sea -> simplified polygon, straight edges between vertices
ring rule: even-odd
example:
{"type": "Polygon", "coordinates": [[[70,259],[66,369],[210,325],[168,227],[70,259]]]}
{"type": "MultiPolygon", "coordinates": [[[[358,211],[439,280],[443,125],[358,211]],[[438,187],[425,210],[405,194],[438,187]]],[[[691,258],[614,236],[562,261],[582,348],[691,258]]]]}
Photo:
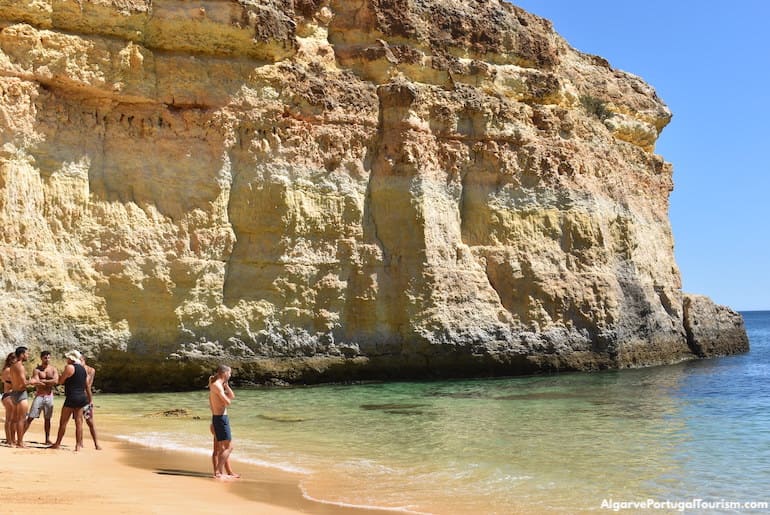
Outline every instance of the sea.
{"type": "MultiPolygon", "coordinates": [[[[430,382],[408,382],[263,389],[236,389],[236,399],[229,409],[235,447],[231,460],[234,468],[246,464],[295,474],[303,497],[329,505],[378,508],[401,513],[476,514],[616,512],[651,513],[770,513],[770,311],[742,312],[752,349],[746,354],[659,367],[590,373],[566,373],[526,377],[430,382]]],[[[119,395],[100,394],[95,397],[98,417],[107,417],[116,438],[138,445],[201,454],[201,471],[210,471],[211,440],[206,389],[192,392],[119,395]],[[183,417],[163,416],[166,410],[186,410],[183,417]]]]}

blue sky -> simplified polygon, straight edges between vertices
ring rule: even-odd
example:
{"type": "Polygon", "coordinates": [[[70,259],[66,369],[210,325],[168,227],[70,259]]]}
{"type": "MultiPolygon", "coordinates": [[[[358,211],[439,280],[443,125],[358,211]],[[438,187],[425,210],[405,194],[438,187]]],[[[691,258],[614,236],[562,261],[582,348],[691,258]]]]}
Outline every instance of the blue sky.
{"type": "Polygon", "coordinates": [[[770,2],[755,0],[736,0],[732,2],[656,0],[629,2],[622,0],[513,0],[514,4],[553,22],[555,28],[575,49],[604,57],[615,67],[639,76],[652,85],[673,112],[673,118],[658,140],[656,151],[674,166],[674,191],[671,196],[670,216],[675,240],[675,255],[682,275],[684,292],[706,294],[718,303],[740,310],[770,309],[770,273],[767,259],[770,252],[770,42],[767,32],[770,21],[770,2]]]}

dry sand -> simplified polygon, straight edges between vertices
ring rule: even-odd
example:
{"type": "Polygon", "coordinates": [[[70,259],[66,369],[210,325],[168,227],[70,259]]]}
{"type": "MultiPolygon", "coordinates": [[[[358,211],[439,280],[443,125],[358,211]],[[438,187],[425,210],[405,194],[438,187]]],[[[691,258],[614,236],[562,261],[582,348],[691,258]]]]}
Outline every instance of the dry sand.
{"type": "MultiPolygon", "coordinates": [[[[373,515],[379,511],[347,508],[313,502],[302,497],[297,476],[273,470],[233,463],[233,468],[242,475],[241,479],[230,481],[215,480],[211,476],[210,456],[155,450],[126,443],[109,437],[109,428],[99,426],[102,450],[95,450],[85,427],[85,450],[74,452],[74,423],[70,422],[61,450],[48,449],[37,441],[42,431],[42,419],[35,422],[26,436],[24,449],[0,445],[0,507],[3,513],[18,514],[34,512],[49,512],[59,514],[106,513],[111,514],[209,514],[225,510],[231,513],[285,515],[305,513],[320,515],[373,515]]],[[[52,434],[56,434],[57,424],[54,420],[52,434]]]]}

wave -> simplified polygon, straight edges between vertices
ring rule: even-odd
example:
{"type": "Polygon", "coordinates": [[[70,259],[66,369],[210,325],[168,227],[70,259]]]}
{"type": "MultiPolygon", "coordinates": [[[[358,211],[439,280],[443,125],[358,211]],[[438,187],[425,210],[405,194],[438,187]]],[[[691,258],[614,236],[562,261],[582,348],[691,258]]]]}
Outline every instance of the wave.
{"type": "Polygon", "coordinates": [[[211,449],[181,444],[171,441],[159,434],[152,433],[150,434],[135,434],[131,435],[119,434],[113,435],[115,438],[145,447],[157,449],[188,452],[196,454],[211,454],[211,449]]]}
{"type": "Polygon", "coordinates": [[[413,515],[433,515],[432,513],[417,511],[408,507],[387,507],[375,505],[369,505],[349,503],[340,501],[333,501],[317,498],[310,495],[307,491],[305,485],[301,482],[299,486],[303,497],[309,501],[329,505],[337,506],[345,508],[349,508],[371,510],[395,512],[413,515]]]}
{"type": "Polygon", "coordinates": [[[281,470],[286,472],[307,475],[312,474],[313,471],[291,464],[272,462],[254,458],[233,458],[234,461],[257,466],[281,470]]]}
{"type": "MultiPolygon", "coordinates": [[[[167,436],[156,433],[130,435],[120,434],[114,435],[117,439],[145,447],[173,451],[178,451],[210,456],[211,454],[211,448],[207,447],[200,447],[187,444],[182,444],[169,440],[167,436]]],[[[295,465],[283,462],[275,462],[257,458],[232,456],[232,460],[235,462],[283,471],[284,472],[306,475],[312,474],[312,471],[295,465]]]]}

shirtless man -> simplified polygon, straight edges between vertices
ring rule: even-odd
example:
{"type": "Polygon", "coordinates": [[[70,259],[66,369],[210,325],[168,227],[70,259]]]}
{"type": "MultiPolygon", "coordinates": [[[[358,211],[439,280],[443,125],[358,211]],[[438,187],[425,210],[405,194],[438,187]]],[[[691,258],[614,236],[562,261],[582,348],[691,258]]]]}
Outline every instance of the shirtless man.
{"type": "Polygon", "coordinates": [[[58,370],[50,364],[51,352],[46,350],[40,353],[41,363],[33,371],[32,377],[37,379],[39,382],[36,386],[35,397],[26,420],[25,428],[25,432],[28,430],[33,420],[39,417],[42,410],[44,419],[45,444],[49,445],[53,444],[50,440],[51,420],[53,413],[53,388],[58,382],[58,370]]]}
{"type": "MultiPolygon", "coordinates": [[[[94,410],[93,401],[83,409],[83,417],[87,424],[96,450],[102,450],[98,443],[96,430],[94,424],[94,410]]],[[[87,384],[89,389],[93,392],[93,383],[96,372],[94,368],[87,365],[86,358],[83,354],[81,357],[81,363],[85,368],[87,375],[87,384]]]]}
{"type": "Polygon", "coordinates": [[[231,376],[231,368],[225,365],[220,365],[217,369],[216,374],[209,377],[209,402],[212,414],[212,427],[214,435],[214,448],[212,456],[212,461],[214,468],[214,477],[220,479],[238,478],[238,476],[231,471],[229,465],[229,457],[232,451],[232,437],[227,412],[227,408],[236,396],[229,385],[229,380],[231,376]]]}
{"type": "Polygon", "coordinates": [[[21,346],[14,350],[18,360],[11,367],[11,392],[9,396],[12,400],[13,404],[13,419],[16,425],[15,441],[10,445],[23,448],[23,438],[25,430],[26,420],[26,415],[28,407],[28,397],[26,389],[28,385],[35,385],[39,382],[35,377],[28,381],[23,363],[28,359],[28,348],[21,346]]]}

